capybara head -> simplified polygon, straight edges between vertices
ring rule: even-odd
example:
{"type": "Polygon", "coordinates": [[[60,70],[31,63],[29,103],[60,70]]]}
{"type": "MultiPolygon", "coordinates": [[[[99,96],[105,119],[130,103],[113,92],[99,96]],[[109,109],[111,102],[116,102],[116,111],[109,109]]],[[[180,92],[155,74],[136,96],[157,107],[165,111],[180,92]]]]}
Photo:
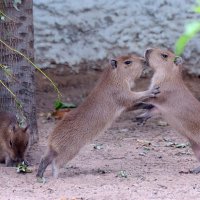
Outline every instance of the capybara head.
{"type": "Polygon", "coordinates": [[[158,48],[150,48],[145,51],[145,58],[147,62],[147,64],[155,70],[155,71],[160,70],[165,70],[169,72],[174,71],[174,72],[180,70],[180,66],[182,66],[183,62],[182,58],[167,50],[163,50],[158,48]]]}
{"type": "Polygon", "coordinates": [[[122,56],[115,59],[111,60],[111,66],[114,71],[115,69],[117,73],[118,72],[119,75],[125,79],[128,79],[128,81],[134,81],[135,79],[140,77],[142,73],[146,66],[146,62],[145,59],[135,55],[131,55],[129,56],[122,56]]]}
{"type": "Polygon", "coordinates": [[[17,162],[21,162],[24,160],[24,156],[27,149],[28,148],[29,140],[28,125],[26,128],[22,128],[15,124],[10,124],[7,130],[7,132],[6,137],[4,143],[5,141],[4,147],[5,145],[5,150],[8,155],[13,161],[17,162]]]}

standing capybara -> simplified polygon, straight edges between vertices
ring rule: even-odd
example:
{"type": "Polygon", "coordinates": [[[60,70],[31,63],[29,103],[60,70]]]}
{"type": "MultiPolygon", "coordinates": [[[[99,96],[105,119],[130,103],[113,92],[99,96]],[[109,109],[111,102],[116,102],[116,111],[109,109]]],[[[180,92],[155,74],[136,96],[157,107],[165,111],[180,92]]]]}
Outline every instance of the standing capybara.
{"type": "Polygon", "coordinates": [[[143,92],[134,92],[130,90],[134,85],[135,79],[139,78],[145,66],[145,59],[133,55],[131,56],[126,56],[120,57],[115,60],[111,60],[111,64],[104,71],[97,85],[83,103],[76,109],[71,112],[63,118],[50,135],[49,139],[48,148],[46,153],[39,164],[39,168],[37,173],[37,177],[43,177],[43,174],[47,166],[52,162],[53,175],[57,177],[59,168],[73,158],[85,144],[92,141],[96,136],[102,133],[111,126],[112,122],[128,107],[133,105],[137,102],[151,97],[155,97],[158,92],[159,92],[157,87],[143,92]]]}

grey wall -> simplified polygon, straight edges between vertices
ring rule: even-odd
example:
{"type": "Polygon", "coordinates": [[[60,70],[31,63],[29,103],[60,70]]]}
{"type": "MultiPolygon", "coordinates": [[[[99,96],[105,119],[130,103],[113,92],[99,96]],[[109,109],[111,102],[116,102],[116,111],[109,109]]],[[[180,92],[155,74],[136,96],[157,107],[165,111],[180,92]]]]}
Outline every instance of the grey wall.
{"type": "MultiPolygon", "coordinates": [[[[46,68],[52,62],[58,64],[69,64],[72,68],[75,66],[81,66],[80,63],[85,62],[89,63],[122,54],[133,52],[143,55],[144,49],[151,46],[159,46],[173,49],[175,41],[184,29],[184,23],[195,17],[191,10],[192,5],[196,1],[190,0],[104,0],[34,0],[34,13],[36,62],[46,68]]],[[[189,71],[200,74],[200,36],[189,43],[183,55],[190,67],[188,67],[189,71]]]]}

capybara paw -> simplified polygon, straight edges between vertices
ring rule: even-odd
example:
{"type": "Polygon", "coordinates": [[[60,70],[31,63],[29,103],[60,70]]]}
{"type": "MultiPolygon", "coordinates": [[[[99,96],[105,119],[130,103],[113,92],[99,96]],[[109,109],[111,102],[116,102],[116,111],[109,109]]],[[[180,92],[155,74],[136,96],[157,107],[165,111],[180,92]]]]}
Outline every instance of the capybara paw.
{"type": "Polygon", "coordinates": [[[194,174],[199,174],[200,172],[200,167],[197,167],[197,168],[190,170],[189,169],[189,173],[194,174]]]}
{"type": "Polygon", "coordinates": [[[136,115],[135,122],[137,122],[137,125],[142,125],[140,126],[144,125],[145,125],[145,124],[148,119],[147,117],[137,116],[136,115]]]}
{"type": "Polygon", "coordinates": [[[157,95],[157,94],[161,93],[160,92],[159,88],[161,87],[155,85],[151,90],[151,97],[155,98],[157,95]]]}

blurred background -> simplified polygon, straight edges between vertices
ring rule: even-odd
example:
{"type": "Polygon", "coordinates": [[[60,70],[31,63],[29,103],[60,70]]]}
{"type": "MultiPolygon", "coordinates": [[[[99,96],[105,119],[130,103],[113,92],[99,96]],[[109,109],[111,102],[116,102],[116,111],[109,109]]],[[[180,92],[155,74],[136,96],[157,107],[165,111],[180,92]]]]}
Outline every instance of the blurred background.
{"type": "MultiPolygon", "coordinates": [[[[101,62],[118,55],[130,53],[136,53],[142,55],[146,47],[162,47],[174,50],[174,45],[179,36],[183,33],[186,21],[194,20],[196,16],[192,10],[192,6],[195,4],[195,0],[143,0],[139,1],[125,0],[95,0],[78,0],[74,1],[70,0],[34,0],[35,52],[36,62],[43,68],[62,64],[77,71],[85,66],[88,69],[102,69],[101,62]]],[[[200,50],[200,46],[197,41],[199,41],[200,36],[191,41],[184,53],[184,58],[190,66],[187,71],[200,74],[200,61],[198,57],[200,50]]]]}

